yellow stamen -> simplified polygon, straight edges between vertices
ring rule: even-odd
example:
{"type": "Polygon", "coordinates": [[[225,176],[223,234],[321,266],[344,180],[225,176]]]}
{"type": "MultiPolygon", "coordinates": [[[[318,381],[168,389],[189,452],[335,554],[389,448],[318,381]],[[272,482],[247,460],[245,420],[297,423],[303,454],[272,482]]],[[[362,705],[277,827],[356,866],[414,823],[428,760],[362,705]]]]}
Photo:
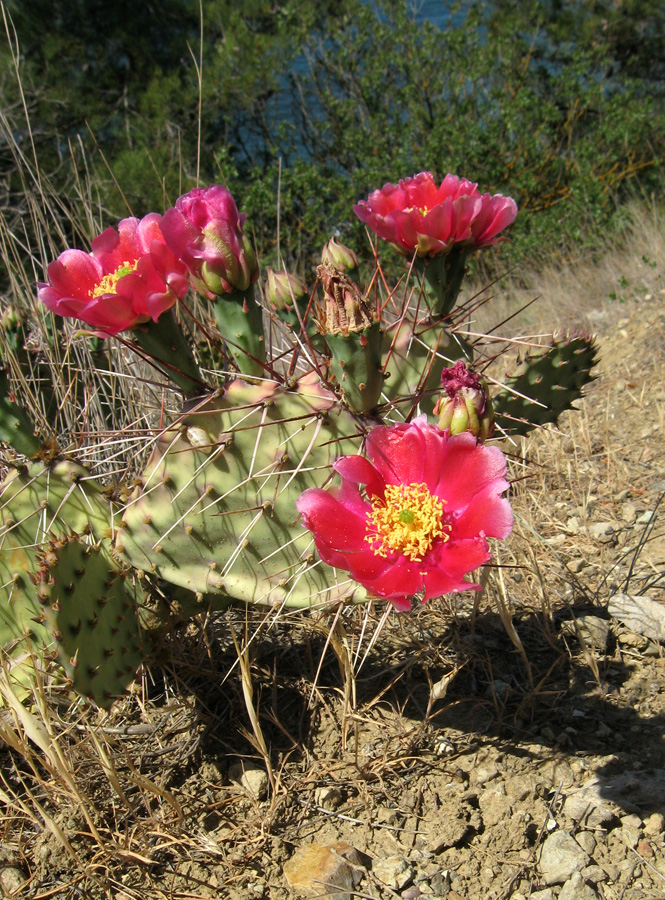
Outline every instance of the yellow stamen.
{"type": "Polygon", "coordinates": [[[443,530],[452,527],[442,522],[445,500],[431,494],[424,482],[386,486],[384,500],[374,496],[372,500],[372,509],[368,516],[368,526],[365,540],[370,543],[375,554],[386,558],[390,552],[399,551],[413,561],[420,561],[432,545],[435,539],[440,537],[446,542],[450,536],[443,530]]]}
{"type": "Polygon", "coordinates": [[[122,277],[135,271],[137,267],[138,262],[136,259],[134,262],[124,261],[120,267],[115,272],[105,275],[98,284],[89,293],[90,297],[95,298],[108,294],[112,294],[116,293],[116,287],[117,283],[122,277]]]}
{"type": "Polygon", "coordinates": [[[413,207],[405,208],[403,212],[409,213],[415,210],[421,213],[424,218],[431,210],[426,206],[423,207],[413,207]]]}

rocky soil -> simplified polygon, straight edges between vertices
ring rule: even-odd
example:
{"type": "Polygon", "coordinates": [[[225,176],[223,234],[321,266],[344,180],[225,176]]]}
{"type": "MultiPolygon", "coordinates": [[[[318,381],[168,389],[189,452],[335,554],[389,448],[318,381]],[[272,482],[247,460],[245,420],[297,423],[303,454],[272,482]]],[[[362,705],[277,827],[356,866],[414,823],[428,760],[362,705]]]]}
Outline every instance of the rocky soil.
{"type": "Polygon", "coordinates": [[[29,730],[29,720],[3,718],[3,739],[24,736],[24,751],[0,749],[4,819],[0,829],[0,883],[7,898],[221,898],[259,900],[331,895],[389,900],[429,898],[504,900],[654,900],[665,897],[665,632],[665,519],[665,304],[660,296],[608,309],[594,323],[601,334],[602,372],[579,411],[554,430],[506,450],[514,455],[516,532],[498,551],[498,563],[479,602],[468,596],[440,600],[410,616],[384,615],[384,608],[348,611],[335,622],[231,618],[198,624],[172,642],[172,665],[149,673],[134,694],[106,715],[52,701],[54,712],[41,711],[48,737],[29,730]],[[255,728],[247,714],[229,623],[239,639],[250,633],[255,728]]]}

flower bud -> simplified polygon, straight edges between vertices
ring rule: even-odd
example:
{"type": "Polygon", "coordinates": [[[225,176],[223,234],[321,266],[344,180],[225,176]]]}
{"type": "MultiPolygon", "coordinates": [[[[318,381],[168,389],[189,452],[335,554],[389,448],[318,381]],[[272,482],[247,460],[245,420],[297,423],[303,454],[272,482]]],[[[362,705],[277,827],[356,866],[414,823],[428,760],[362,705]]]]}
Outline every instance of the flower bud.
{"type": "Polygon", "coordinates": [[[302,279],[285,271],[274,272],[269,266],[264,287],[264,294],[271,307],[276,310],[291,309],[296,301],[307,295],[307,287],[302,279]]]}
{"type": "Polygon", "coordinates": [[[352,249],[339,242],[333,237],[325,244],[321,255],[322,263],[340,271],[340,272],[351,271],[357,268],[358,264],[358,257],[352,249]]]}
{"type": "Polygon", "coordinates": [[[347,275],[326,264],[318,266],[317,272],[322,286],[324,297],[324,305],[316,307],[319,329],[322,334],[341,334],[345,336],[363,331],[374,323],[377,319],[375,311],[367,301],[356,284],[347,275]]]}
{"type": "Polygon", "coordinates": [[[451,435],[470,432],[481,442],[487,439],[494,431],[494,413],[485,380],[469,369],[463,361],[458,361],[454,366],[444,369],[441,376],[442,394],[434,408],[434,414],[439,417],[438,424],[441,429],[447,429],[451,435]]]}
{"type": "Polygon", "coordinates": [[[251,243],[243,230],[246,215],[240,215],[232,196],[227,189],[218,184],[205,189],[197,188],[179,198],[175,207],[167,210],[162,219],[162,231],[168,247],[185,263],[189,271],[191,283],[195,290],[212,300],[225,294],[247,291],[258,275],[257,261],[251,243]]]}

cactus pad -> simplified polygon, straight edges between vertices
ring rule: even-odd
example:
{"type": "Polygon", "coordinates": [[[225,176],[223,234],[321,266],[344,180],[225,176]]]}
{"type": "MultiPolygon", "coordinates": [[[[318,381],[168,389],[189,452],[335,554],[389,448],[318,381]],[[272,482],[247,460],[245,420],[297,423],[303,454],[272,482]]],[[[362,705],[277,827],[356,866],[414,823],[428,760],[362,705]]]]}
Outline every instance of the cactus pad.
{"type": "Polygon", "coordinates": [[[296,500],[307,487],[323,486],[331,474],[330,464],[339,454],[359,452],[365,426],[313,378],[304,378],[290,391],[271,381],[252,386],[238,379],[227,386],[223,394],[199,406],[161,435],[137,490],[127,505],[115,547],[122,561],[199,595],[200,600],[220,606],[227,605],[229,598],[246,603],[305,607],[363,593],[357,584],[317,562],[310,535],[302,528],[296,508],[296,500]]]}
{"type": "Polygon", "coordinates": [[[79,536],[71,535],[67,538],[50,542],[43,555],[37,590],[46,623],[55,640],[59,659],[75,690],[102,707],[107,707],[125,691],[143,660],[143,653],[135,593],[128,574],[115,565],[100,547],[84,543],[79,536]]]}
{"type": "Polygon", "coordinates": [[[572,404],[583,396],[583,388],[593,380],[592,369],[597,363],[598,348],[592,337],[582,332],[567,336],[555,337],[542,354],[527,356],[518,371],[506,381],[506,388],[492,399],[498,424],[506,434],[515,436],[526,434],[534,428],[549,423],[556,424],[562,412],[574,408],[572,404]]]}

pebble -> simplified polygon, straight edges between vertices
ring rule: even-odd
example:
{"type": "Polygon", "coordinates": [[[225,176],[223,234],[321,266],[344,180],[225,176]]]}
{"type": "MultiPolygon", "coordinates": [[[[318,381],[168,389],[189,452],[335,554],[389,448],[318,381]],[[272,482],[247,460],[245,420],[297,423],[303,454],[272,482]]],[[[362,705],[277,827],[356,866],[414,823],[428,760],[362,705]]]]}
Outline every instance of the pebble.
{"type": "Polygon", "coordinates": [[[558,900],[598,900],[598,895],[595,890],[586,884],[582,876],[579,872],[575,872],[564,885],[559,895],[558,900]]]}
{"type": "Polygon", "coordinates": [[[637,518],[637,509],[634,504],[629,502],[625,502],[621,508],[621,516],[622,520],[628,524],[634,523],[637,518]]]}
{"type": "Polygon", "coordinates": [[[317,788],[314,795],[314,802],[319,807],[331,811],[335,810],[344,802],[344,796],[341,790],[335,786],[330,785],[317,788]]]}
{"type": "Polygon", "coordinates": [[[10,896],[18,892],[27,880],[25,873],[20,869],[14,866],[9,866],[0,870],[0,887],[3,893],[10,896]]]}
{"type": "Polygon", "coordinates": [[[660,603],[644,596],[634,596],[623,593],[616,593],[610,599],[608,605],[608,611],[611,616],[619,621],[631,631],[656,641],[661,640],[665,641],[665,607],[660,603]]]}
{"type": "Polygon", "coordinates": [[[393,890],[400,891],[405,888],[412,881],[414,873],[414,869],[403,856],[393,856],[385,859],[375,860],[372,865],[372,872],[381,882],[393,890]]]}
{"type": "Polygon", "coordinates": [[[300,847],[284,866],[284,875],[290,887],[303,897],[330,897],[334,896],[335,900],[351,900],[351,895],[363,875],[359,868],[362,863],[358,851],[342,840],[330,845],[313,843],[300,847]]]}
{"type": "Polygon", "coordinates": [[[495,764],[491,763],[485,766],[481,766],[472,771],[470,778],[470,782],[473,784],[485,784],[499,775],[499,769],[495,764]]]}
{"type": "Polygon", "coordinates": [[[590,524],[588,528],[588,531],[591,537],[600,543],[612,543],[616,541],[615,532],[615,526],[612,522],[607,521],[603,522],[598,522],[590,524]]]}
{"type": "Polygon", "coordinates": [[[540,851],[538,862],[541,874],[546,885],[564,883],[575,873],[585,867],[590,862],[587,854],[571,835],[564,831],[558,830],[549,835],[544,842],[540,851]]]}
{"type": "Polygon", "coordinates": [[[656,812],[649,816],[644,825],[644,834],[651,836],[657,836],[665,832],[665,814],[656,812]]]}
{"type": "Polygon", "coordinates": [[[581,874],[585,881],[595,884],[601,883],[607,881],[608,877],[606,871],[598,865],[592,864],[581,870],[581,874]]]}
{"type": "Polygon", "coordinates": [[[654,517],[654,511],[646,511],[636,519],[636,524],[642,525],[646,525],[650,523],[654,517]]]}
{"type": "Polygon", "coordinates": [[[269,783],[268,775],[264,769],[258,767],[250,766],[242,762],[233,763],[229,768],[229,779],[238,784],[255,799],[260,801],[265,799],[268,793],[269,783]]]}
{"type": "Polygon", "coordinates": [[[596,840],[591,832],[583,831],[576,835],[576,841],[589,856],[592,856],[594,851],[596,848],[596,840]]]}
{"type": "Polygon", "coordinates": [[[532,892],[530,895],[530,900],[555,900],[553,891],[550,887],[540,891],[532,892]]]}
{"type": "MultiPolygon", "coordinates": [[[[567,566],[568,570],[574,574],[579,574],[586,565],[586,561],[582,558],[579,558],[568,561],[567,566]]],[[[530,895],[533,897],[534,895],[530,895]]]]}

